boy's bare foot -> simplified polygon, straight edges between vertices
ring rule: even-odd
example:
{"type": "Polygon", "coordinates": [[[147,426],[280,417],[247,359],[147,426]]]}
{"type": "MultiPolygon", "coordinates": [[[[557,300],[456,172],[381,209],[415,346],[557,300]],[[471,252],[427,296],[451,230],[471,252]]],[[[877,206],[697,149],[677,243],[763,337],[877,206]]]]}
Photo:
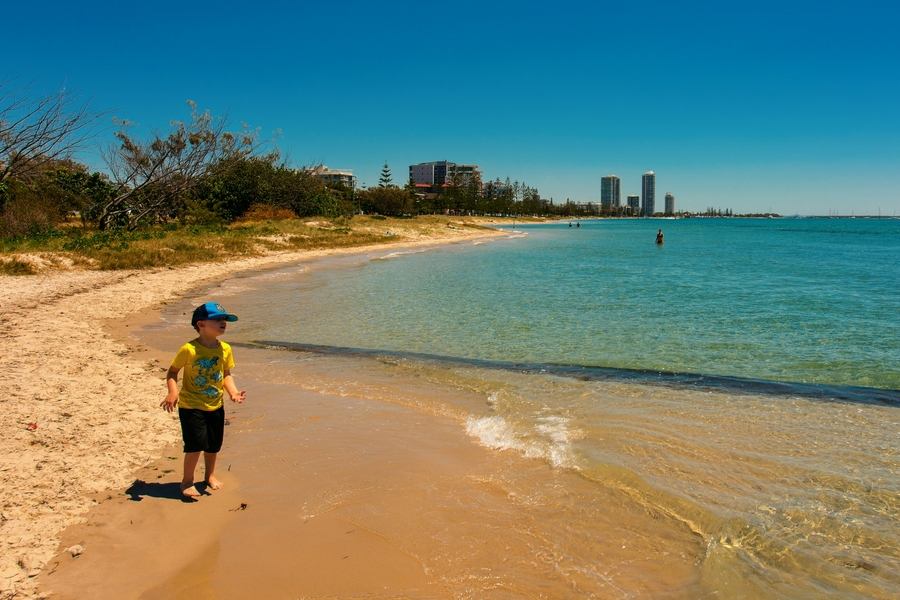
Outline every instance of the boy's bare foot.
{"type": "Polygon", "coordinates": [[[182,483],[180,486],[181,491],[184,496],[190,499],[194,499],[199,498],[200,494],[197,490],[193,482],[188,484],[182,483]]]}
{"type": "Polygon", "coordinates": [[[206,480],[206,484],[210,489],[215,490],[221,489],[225,484],[213,476],[206,480]]]}

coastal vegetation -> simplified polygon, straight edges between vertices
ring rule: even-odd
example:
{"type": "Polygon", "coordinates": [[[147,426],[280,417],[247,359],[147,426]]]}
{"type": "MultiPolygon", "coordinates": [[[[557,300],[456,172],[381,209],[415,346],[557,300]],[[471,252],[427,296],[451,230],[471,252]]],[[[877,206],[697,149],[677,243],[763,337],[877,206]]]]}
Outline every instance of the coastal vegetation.
{"type": "MultiPolygon", "coordinates": [[[[438,236],[448,231],[448,221],[446,217],[424,216],[413,219],[370,215],[332,218],[298,219],[289,210],[256,204],[242,219],[230,224],[183,225],[176,223],[131,231],[125,228],[114,228],[103,231],[69,224],[26,235],[0,238],[0,275],[30,275],[49,267],[82,268],[103,270],[161,268],[263,255],[275,252],[342,248],[438,236]]],[[[481,229],[476,223],[455,220],[449,227],[481,229]]]]}
{"type": "Polygon", "coordinates": [[[0,274],[30,274],[50,265],[99,269],[154,268],[284,251],[356,246],[432,235],[448,225],[433,218],[412,220],[358,215],[360,205],[371,213],[404,214],[406,205],[396,200],[397,191],[389,186],[358,199],[352,190],[339,184],[327,186],[308,169],[288,167],[274,143],[274,137],[262,140],[258,131],[244,124],[230,132],[226,117],[215,117],[190,103],[190,119],[172,122],[168,130],[137,135],[134,123],[114,118],[113,142],[102,148],[95,142],[104,113],[92,111],[87,103],[78,105],[72,92],[63,91],[38,98],[27,87],[11,91],[9,82],[0,83],[0,274]],[[75,152],[90,147],[102,156],[106,171],[94,171],[73,159],[75,152]]]}

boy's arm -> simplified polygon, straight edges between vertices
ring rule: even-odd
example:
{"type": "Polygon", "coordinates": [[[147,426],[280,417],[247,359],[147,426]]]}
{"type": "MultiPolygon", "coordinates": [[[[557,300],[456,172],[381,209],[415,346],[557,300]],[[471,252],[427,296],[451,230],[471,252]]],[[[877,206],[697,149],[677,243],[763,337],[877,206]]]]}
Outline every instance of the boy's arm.
{"type": "Polygon", "coordinates": [[[170,366],[168,370],[166,379],[168,391],[167,395],[160,405],[162,407],[168,412],[173,412],[176,407],[178,399],[178,390],[177,381],[180,368],[170,366]]]}
{"type": "Polygon", "coordinates": [[[224,382],[223,380],[224,389],[228,392],[230,397],[233,402],[242,403],[245,398],[246,390],[238,391],[237,387],[229,369],[225,369],[224,372],[224,382]]]}

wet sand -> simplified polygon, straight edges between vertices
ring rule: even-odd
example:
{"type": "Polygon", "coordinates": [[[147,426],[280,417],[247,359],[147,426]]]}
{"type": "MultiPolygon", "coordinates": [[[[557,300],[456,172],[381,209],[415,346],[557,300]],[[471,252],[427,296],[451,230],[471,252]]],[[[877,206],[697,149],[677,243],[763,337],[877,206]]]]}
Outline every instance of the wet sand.
{"type": "MultiPolygon", "coordinates": [[[[85,549],[76,560],[64,554],[39,580],[53,598],[322,598],[581,597],[618,598],[633,595],[686,598],[696,596],[696,562],[702,545],[679,523],[647,518],[642,509],[610,491],[600,489],[574,471],[554,469],[544,461],[485,449],[466,436],[458,420],[379,400],[309,391],[283,381],[310,374],[304,365],[285,362],[284,353],[242,348],[236,354],[255,376],[238,380],[249,391],[246,404],[228,406],[229,425],[219,471],[227,486],[193,503],[183,503],[177,495],[178,448],[137,475],[140,483],[92,511],[86,524],[65,531],[61,547],[79,546],[85,549]],[[574,532],[595,543],[566,539],[568,524],[591,512],[591,531],[574,532]],[[583,572],[566,545],[579,548],[595,572],[583,572]],[[679,555],[685,545],[694,552],[679,555]]],[[[423,392],[406,388],[397,394],[423,392]]]]}

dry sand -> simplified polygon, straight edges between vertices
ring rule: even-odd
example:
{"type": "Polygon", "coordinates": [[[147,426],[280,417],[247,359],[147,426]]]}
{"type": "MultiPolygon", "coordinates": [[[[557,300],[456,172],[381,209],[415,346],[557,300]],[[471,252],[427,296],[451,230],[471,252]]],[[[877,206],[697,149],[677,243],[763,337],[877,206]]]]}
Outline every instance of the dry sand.
{"type": "MultiPolygon", "coordinates": [[[[107,325],[138,313],[146,313],[199,286],[244,271],[331,254],[362,253],[373,248],[352,248],[329,251],[286,253],[220,263],[150,271],[52,271],[29,277],[0,277],[0,459],[0,599],[33,597],[37,592],[37,577],[59,549],[59,531],[81,522],[92,507],[127,488],[141,469],[160,468],[164,453],[179,441],[177,418],[158,408],[164,389],[161,379],[166,361],[112,333],[107,325]]],[[[436,237],[416,240],[404,239],[393,245],[400,247],[445,243],[502,233],[449,228],[436,237]]],[[[222,493],[219,502],[234,501],[237,497],[222,493]]],[[[80,549],[74,546],[69,554],[78,554],[80,549]]]]}

